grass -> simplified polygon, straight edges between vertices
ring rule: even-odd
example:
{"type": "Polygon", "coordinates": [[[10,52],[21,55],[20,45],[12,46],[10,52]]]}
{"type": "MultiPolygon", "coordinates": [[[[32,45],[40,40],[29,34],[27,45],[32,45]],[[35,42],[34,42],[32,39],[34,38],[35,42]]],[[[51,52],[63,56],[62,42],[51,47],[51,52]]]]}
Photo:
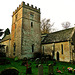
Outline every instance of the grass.
{"type": "MultiPolygon", "coordinates": [[[[75,65],[69,63],[61,62],[56,62],[56,64],[57,65],[53,66],[54,70],[54,75],[75,75],[75,73],[68,73],[67,67],[70,67],[75,68],[75,65]],[[57,66],[61,72],[62,70],[63,73],[61,73],[63,74],[57,73],[56,68],[57,70],[57,66]],[[63,71],[63,69],[61,68],[65,67],[65,71],[64,72],[63,71]]],[[[1,71],[7,68],[12,67],[16,67],[14,68],[18,69],[19,73],[20,71],[19,75],[25,75],[26,71],[26,67],[21,65],[22,64],[22,60],[20,60],[16,62],[12,59],[10,58],[5,58],[8,59],[11,63],[12,64],[0,65],[0,71],[1,71]]],[[[29,75],[39,75],[38,74],[38,68],[36,68],[36,66],[35,61],[31,62],[33,61],[29,61],[27,62],[33,64],[31,65],[32,69],[32,74],[29,75]]],[[[44,75],[48,75],[48,66],[45,65],[47,64],[43,64],[43,69],[44,75]]],[[[53,64],[53,61],[49,61],[48,63],[51,64],[49,63],[53,64]]],[[[26,74],[28,75],[30,74],[26,74]]]]}

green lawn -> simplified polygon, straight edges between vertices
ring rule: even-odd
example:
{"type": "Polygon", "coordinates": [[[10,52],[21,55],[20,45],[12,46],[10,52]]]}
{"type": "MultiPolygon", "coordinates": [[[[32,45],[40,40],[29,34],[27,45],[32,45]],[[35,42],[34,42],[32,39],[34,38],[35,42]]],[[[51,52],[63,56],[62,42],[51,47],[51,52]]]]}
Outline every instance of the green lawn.
{"type": "MultiPolygon", "coordinates": [[[[68,73],[67,67],[72,67],[72,68],[75,68],[75,65],[72,64],[69,64],[69,63],[64,63],[64,62],[56,62],[56,65],[53,67],[54,68],[54,75],[75,75],[74,73],[71,74],[71,73],[68,73]],[[56,72],[56,68],[58,67],[60,71],[61,70],[63,72],[63,74],[60,74],[56,72]],[[65,71],[63,72],[63,69],[62,68],[65,67],[65,71]]],[[[19,75],[25,75],[26,72],[26,67],[21,65],[22,62],[22,60],[19,60],[18,62],[15,62],[13,59],[7,58],[8,60],[10,60],[11,64],[6,64],[6,65],[0,65],[0,71],[4,70],[5,69],[10,67],[15,67],[16,69],[18,69],[19,72],[20,72],[19,75]]],[[[32,67],[32,74],[30,74],[30,75],[38,75],[38,68],[36,68],[36,64],[35,64],[35,61],[31,62],[31,61],[28,61],[28,63],[31,63],[32,65],[31,66],[32,67]]],[[[48,75],[48,66],[46,66],[46,64],[43,64],[43,71],[44,71],[44,75],[48,75]]],[[[53,63],[53,61],[50,61],[48,62],[50,64],[50,63],[52,64],[53,63]]],[[[29,74],[28,75],[29,75],[29,74]]]]}

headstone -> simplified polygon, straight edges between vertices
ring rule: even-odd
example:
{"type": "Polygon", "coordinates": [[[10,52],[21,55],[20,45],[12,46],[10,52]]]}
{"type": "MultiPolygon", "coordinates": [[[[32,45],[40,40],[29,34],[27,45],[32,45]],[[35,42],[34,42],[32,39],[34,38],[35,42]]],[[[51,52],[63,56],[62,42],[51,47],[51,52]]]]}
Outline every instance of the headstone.
{"type": "Polygon", "coordinates": [[[40,64],[38,66],[38,75],[43,75],[43,66],[44,65],[40,64]]]}
{"type": "Polygon", "coordinates": [[[38,58],[35,59],[36,64],[39,64],[40,59],[38,58]]]}
{"type": "Polygon", "coordinates": [[[6,63],[6,59],[4,58],[5,59],[1,58],[0,59],[0,65],[5,65],[6,63]]]}
{"type": "Polygon", "coordinates": [[[28,62],[27,60],[25,67],[26,65],[26,75],[29,74],[33,73],[32,72],[31,67],[28,63],[28,62]],[[29,68],[29,66],[30,66],[30,67],[29,68]]]}
{"type": "Polygon", "coordinates": [[[45,60],[45,58],[43,56],[41,59],[41,64],[43,64],[45,60]]]}
{"type": "Polygon", "coordinates": [[[0,75],[18,75],[19,71],[13,68],[10,68],[6,69],[2,71],[1,71],[0,75]]]}
{"type": "Polygon", "coordinates": [[[53,66],[57,65],[56,64],[56,60],[54,61],[53,62],[53,66]]]}
{"type": "Polygon", "coordinates": [[[10,61],[5,58],[0,58],[0,65],[10,64],[10,61]]]}
{"type": "Polygon", "coordinates": [[[22,65],[26,65],[27,61],[28,61],[26,57],[24,57],[22,63],[22,65]]]}
{"type": "Polygon", "coordinates": [[[53,66],[54,65],[50,64],[48,66],[48,75],[53,75],[53,66]]]}
{"type": "Polygon", "coordinates": [[[34,61],[34,59],[30,59],[30,61],[34,61]]]}
{"type": "Polygon", "coordinates": [[[28,69],[27,67],[27,74],[32,74],[32,70],[30,66],[28,69]]]}
{"type": "Polygon", "coordinates": [[[65,67],[61,68],[64,70],[62,71],[65,71],[65,67]]]}
{"type": "Polygon", "coordinates": [[[48,67],[48,65],[49,57],[46,57],[45,62],[48,67]]]}

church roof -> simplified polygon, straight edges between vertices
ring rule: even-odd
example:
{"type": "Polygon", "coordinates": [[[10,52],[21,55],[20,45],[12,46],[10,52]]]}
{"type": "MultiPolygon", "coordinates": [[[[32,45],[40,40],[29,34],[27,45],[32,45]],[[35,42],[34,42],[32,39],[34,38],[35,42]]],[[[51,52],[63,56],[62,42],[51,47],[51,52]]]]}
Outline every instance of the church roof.
{"type": "Polygon", "coordinates": [[[11,34],[7,35],[1,40],[1,42],[11,39],[11,34]]]}
{"type": "Polygon", "coordinates": [[[72,33],[74,28],[71,28],[67,29],[55,32],[47,34],[42,41],[42,44],[52,43],[55,42],[66,41],[70,40],[72,33]]]}

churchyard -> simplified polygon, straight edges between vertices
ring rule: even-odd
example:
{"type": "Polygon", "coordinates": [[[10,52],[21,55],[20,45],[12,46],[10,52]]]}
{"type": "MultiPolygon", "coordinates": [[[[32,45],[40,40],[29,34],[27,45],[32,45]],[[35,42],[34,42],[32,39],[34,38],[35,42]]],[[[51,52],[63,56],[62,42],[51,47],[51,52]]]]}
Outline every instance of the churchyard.
{"type": "MultiPolygon", "coordinates": [[[[39,58],[33,59],[29,59],[25,58],[22,60],[17,60],[17,56],[15,59],[8,58],[4,58],[3,56],[3,59],[7,59],[5,61],[7,60],[11,63],[4,63],[6,64],[2,63],[2,65],[0,62],[0,74],[2,75],[6,75],[6,72],[15,72],[16,71],[16,75],[71,75],[75,75],[75,70],[74,72],[75,66],[75,64],[68,63],[64,62],[54,61],[50,60],[47,58],[42,57],[40,60],[39,58]],[[4,70],[5,74],[2,74],[4,70]],[[71,67],[72,70],[68,69],[71,67]],[[8,70],[13,69],[10,71],[8,70]],[[28,73],[30,74],[25,74],[28,73]],[[7,70],[5,70],[6,68],[7,70]]],[[[13,74],[11,75],[15,75],[15,74],[13,74]]]]}

